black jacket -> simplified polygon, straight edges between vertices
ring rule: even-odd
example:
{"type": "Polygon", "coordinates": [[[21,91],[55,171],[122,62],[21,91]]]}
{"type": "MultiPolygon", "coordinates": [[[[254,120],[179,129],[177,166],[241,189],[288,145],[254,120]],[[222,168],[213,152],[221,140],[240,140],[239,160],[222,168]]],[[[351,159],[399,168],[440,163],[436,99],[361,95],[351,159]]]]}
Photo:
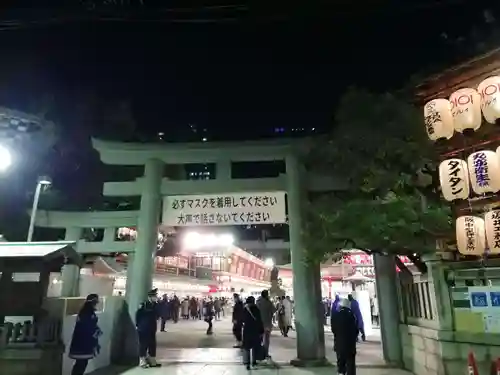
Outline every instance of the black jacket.
{"type": "Polygon", "coordinates": [[[159,312],[159,307],[157,303],[147,301],[142,303],[136,313],[136,326],[139,333],[151,333],[156,332],[157,328],[157,321],[160,315],[159,312]]]}
{"type": "Polygon", "coordinates": [[[244,307],[243,302],[240,300],[238,300],[234,305],[233,309],[232,318],[233,322],[242,323],[243,319],[244,307]]]}
{"type": "Polygon", "coordinates": [[[261,336],[264,332],[264,325],[261,316],[260,311],[255,304],[249,305],[248,304],[244,306],[243,313],[243,347],[247,349],[253,348],[259,346],[261,342],[261,336]]]}
{"type": "Polygon", "coordinates": [[[214,305],[212,301],[207,301],[204,305],[204,315],[205,319],[212,319],[214,316],[214,305]]]}
{"type": "Polygon", "coordinates": [[[343,307],[337,312],[331,315],[331,326],[334,337],[334,350],[338,353],[352,354],[356,352],[356,344],[359,333],[355,316],[350,309],[343,307]]]}

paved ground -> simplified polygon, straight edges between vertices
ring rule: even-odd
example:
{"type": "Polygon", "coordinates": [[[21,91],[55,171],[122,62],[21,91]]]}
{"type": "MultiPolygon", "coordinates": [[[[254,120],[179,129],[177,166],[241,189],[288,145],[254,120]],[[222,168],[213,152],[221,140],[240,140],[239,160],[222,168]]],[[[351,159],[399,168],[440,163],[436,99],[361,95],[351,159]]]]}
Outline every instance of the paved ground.
{"type": "MultiPolygon", "coordinates": [[[[161,332],[157,333],[158,347],[157,359],[163,363],[241,363],[241,351],[232,348],[235,342],[232,333],[232,326],[229,318],[214,322],[214,333],[211,337],[205,334],[207,324],[203,321],[180,321],[176,324],[171,323],[167,325],[167,332],[161,332]]],[[[291,331],[288,338],[282,337],[278,331],[274,331],[271,340],[271,354],[275,362],[281,365],[288,364],[290,360],[296,357],[296,339],[295,332],[291,331]]],[[[358,345],[357,363],[361,366],[384,366],[382,350],[379,336],[369,337],[367,341],[358,345]]],[[[325,335],[326,356],[332,363],[336,361],[333,351],[333,335],[326,330],[325,335]]]]}
{"type": "MultiPolygon", "coordinates": [[[[329,367],[323,368],[313,368],[307,369],[290,367],[272,368],[259,368],[255,370],[247,371],[243,365],[203,364],[173,364],[171,365],[165,365],[160,368],[141,369],[137,368],[127,370],[119,369],[110,372],[109,370],[99,371],[91,375],[141,375],[145,374],[150,375],[178,374],[187,375],[246,375],[250,372],[256,375],[331,375],[335,374],[335,370],[329,367]]],[[[359,368],[356,375],[411,375],[410,373],[399,369],[379,368],[359,368]]]]}
{"type": "MultiPolygon", "coordinates": [[[[164,365],[160,368],[143,369],[137,368],[130,369],[117,367],[95,371],[90,375],[136,375],[140,374],[157,375],[168,373],[172,374],[193,375],[234,375],[248,373],[242,363],[240,350],[232,348],[234,344],[231,321],[227,318],[220,321],[216,321],[214,325],[214,333],[211,337],[206,335],[207,324],[202,321],[181,321],[176,324],[171,323],[167,325],[167,332],[157,332],[158,347],[157,360],[164,365]]],[[[263,365],[252,371],[264,375],[272,375],[276,374],[285,375],[330,375],[335,374],[335,370],[331,368],[303,369],[294,368],[289,365],[290,361],[296,357],[296,333],[291,331],[288,338],[282,337],[278,331],[273,331],[270,351],[273,358],[274,365],[263,365]]],[[[382,356],[382,351],[379,336],[375,335],[359,345],[357,359],[358,375],[408,375],[409,373],[399,370],[385,368],[382,356]]],[[[332,350],[333,344],[333,335],[325,329],[326,349],[327,358],[332,364],[336,362],[335,356],[332,350]]]]}

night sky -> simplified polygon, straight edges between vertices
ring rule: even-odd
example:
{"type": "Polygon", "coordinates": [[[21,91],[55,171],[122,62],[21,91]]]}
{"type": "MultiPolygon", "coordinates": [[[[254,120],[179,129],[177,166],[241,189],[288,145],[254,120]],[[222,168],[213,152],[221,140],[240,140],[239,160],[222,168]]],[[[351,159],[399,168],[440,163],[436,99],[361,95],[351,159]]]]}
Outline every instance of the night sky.
{"type": "MultiPolygon", "coordinates": [[[[315,125],[319,128],[330,126],[336,100],[346,86],[352,84],[386,89],[403,85],[412,74],[443,58],[443,32],[463,32],[464,24],[482,23],[479,2],[454,1],[408,0],[379,2],[368,1],[364,4],[406,4],[381,7],[369,6],[363,12],[358,5],[293,8],[250,8],[237,14],[236,20],[225,21],[225,13],[212,12],[188,17],[193,20],[221,20],[213,23],[172,23],[185,15],[166,15],[164,22],[72,22],[0,32],[4,73],[10,76],[9,95],[1,99],[16,107],[23,107],[23,97],[37,91],[54,94],[59,100],[78,101],[83,93],[96,95],[101,100],[123,99],[132,102],[135,115],[141,130],[175,131],[176,127],[192,123],[226,135],[233,130],[251,137],[253,132],[273,126],[315,125]],[[13,77],[22,82],[21,88],[13,84],[13,77]],[[277,20],[268,19],[267,13],[277,14],[277,20]]],[[[64,127],[71,127],[67,118],[64,127]]]]}
{"type": "MultiPolygon", "coordinates": [[[[52,96],[57,105],[50,115],[62,129],[65,154],[63,160],[53,155],[46,161],[59,189],[68,191],[74,197],[87,194],[90,188],[86,181],[93,178],[98,167],[88,143],[89,135],[97,135],[107,124],[85,123],[75,111],[78,103],[92,98],[100,103],[127,101],[131,103],[139,133],[151,134],[164,131],[172,141],[190,124],[208,129],[211,139],[259,138],[275,127],[308,127],[326,131],[332,124],[336,102],[347,86],[354,85],[384,91],[402,87],[414,74],[456,59],[456,50],[448,45],[450,40],[468,33],[471,27],[484,25],[483,10],[497,2],[487,1],[390,0],[384,1],[346,2],[305,1],[298,7],[291,2],[255,2],[239,1],[243,9],[236,12],[220,12],[201,8],[185,12],[151,12],[145,17],[131,11],[126,20],[109,21],[109,16],[76,21],[62,17],[54,23],[31,25],[20,22],[14,30],[5,21],[23,12],[9,12],[0,23],[0,105],[29,111],[28,103],[44,95],[52,96]]],[[[2,181],[20,196],[23,182],[35,179],[35,171],[30,171],[21,179],[2,181]]],[[[38,12],[30,10],[31,20],[38,12]]],[[[43,11],[38,19],[48,18],[43,11]]]]}

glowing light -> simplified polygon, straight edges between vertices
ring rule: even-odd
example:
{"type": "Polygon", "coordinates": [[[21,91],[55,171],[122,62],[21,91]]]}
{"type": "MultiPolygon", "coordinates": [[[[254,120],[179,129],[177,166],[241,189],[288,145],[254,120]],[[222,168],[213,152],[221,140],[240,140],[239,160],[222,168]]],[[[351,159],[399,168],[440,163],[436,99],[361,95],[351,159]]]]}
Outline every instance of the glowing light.
{"type": "Polygon", "coordinates": [[[191,232],[187,234],[186,234],[183,241],[183,244],[185,248],[191,250],[195,250],[200,248],[202,244],[202,239],[200,234],[195,232],[191,232]]]}
{"type": "Polygon", "coordinates": [[[41,185],[48,186],[52,184],[52,182],[50,178],[46,176],[41,176],[40,178],[39,176],[38,183],[41,185]]]}
{"type": "Polygon", "coordinates": [[[195,232],[189,232],[184,236],[183,241],[183,248],[186,250],[198,250],[202,248],[226,247],[231,246],[234,242],[234,237],[230,234],[223,234],[219,235],[213,234],[207,234],[203,235],[199,233],[195,232]]]}
{"type": "Polygon", "coordinates": [[[2,146],[0,146],[0,172],[7,170],[10,166],[12,162],[12,159],[10,151],[6,148],[2,146]]]}
{"type": "Polygon", "coordinates": [[[267,258],[266,260],[265,258],[265,266],[269,268],[273,268],[275,264],[274,261],[275,260],[271,258],[267,258]]]}
{"type": "Polygon", "coordinates": [[[219,236],[219,241],[220,245],[227,246],[229,246],[233,244],[234,242],[234,238],[232,235],[228,234],[224,234],[219,236]]]}

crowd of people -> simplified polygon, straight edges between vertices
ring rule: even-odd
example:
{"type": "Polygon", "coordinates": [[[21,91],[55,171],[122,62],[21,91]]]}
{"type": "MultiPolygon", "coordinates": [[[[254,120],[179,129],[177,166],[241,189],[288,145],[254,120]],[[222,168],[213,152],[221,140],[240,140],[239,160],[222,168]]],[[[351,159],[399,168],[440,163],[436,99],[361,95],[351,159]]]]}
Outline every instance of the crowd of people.
{"type": "Polygon", "coordinates": [[[166,322],[170,320],[176,323],[181,319],[186,320],[200,320],[204,319],[208,324],[207,335],[213,334],[213,327],[212,320],[220,320],[225,314],[227,307],[227,299],[224,297],[210,297],[200,298],[187,296],[181,300],[175,294],[170,297],[165,294],[157,302],[158,313],[161,321],[160,327],[160,331],[165,332],[166,322]]]}
{"type": "Polygon", "coordinates": [[[257,300],[252,296],[247,297],[244,304],[238,293],[233,295],[234,303],[232,316],[233,324],[233,333],[237,342],[235,347],[243,349],[243,361],[247,369],[257,366],[257,361],[270,360],[271,358],[269,352],[271,337],[271,333],[275,322],[277,322],[281,333],[286,338],[290,329],[293,329],[292,325],[293,303],[289,297],[284,296],[273,301],[270,299],[268,290],[263,290],[260,297],[257,300]]]}
{"type": "MultiPolygon", "coordinates": [[[[270,345],[274,322],[278,325],[281,334],[286,338],[293,327],[293,302],[287,295],[272,301],[267,290],[263,290],[257,300],[252,296],[247,297],[244,302],[238,294],[233,294],[233,309],[232,313],[233,333],[237,342],[235,346],[243,351],[243,362],[247,369],[255,367],[258,361],[270,360],[270,345]]],[[[136,313],[135,320],[139,344],[140,367],[146,368],[162,366],[156,360],[156,335],[158,327],[158,320],[160,320],[160,331],[165,331],[165,322],[170,319],[178,323],[179,317],[186,319],[203,319],[208,323],[207,334],[213,334],[213,320],[224,316],[228,303],[224,298],[204,298],[186,297],[181,301],[177,296],[157,298],[158,289],[153,289],[148,294],[147,300],[142,303],[136,313]]],[[[338,373],[345,375],[355,375],[355,367],[356,345],[360,338],[366,340],[363,321],[358,302],[350,295],[344,300],[338,296],[331,302],[330,315],[331,330],[334,336],[334,349],[337,355],[338,373]]],[[[99,327],[96,312],[99,296],[91,293],[86,299],[77,317],[69,352],[69,357],[75,360],[71,375],[84,375],[89,360],[100,352],[99,337],[102,333],[99,327]]]]}

